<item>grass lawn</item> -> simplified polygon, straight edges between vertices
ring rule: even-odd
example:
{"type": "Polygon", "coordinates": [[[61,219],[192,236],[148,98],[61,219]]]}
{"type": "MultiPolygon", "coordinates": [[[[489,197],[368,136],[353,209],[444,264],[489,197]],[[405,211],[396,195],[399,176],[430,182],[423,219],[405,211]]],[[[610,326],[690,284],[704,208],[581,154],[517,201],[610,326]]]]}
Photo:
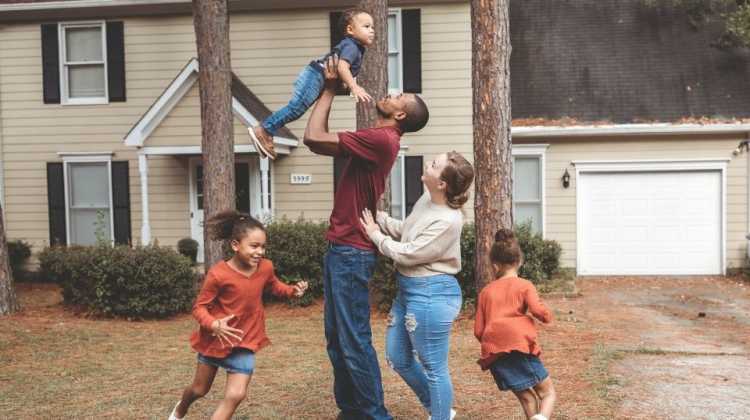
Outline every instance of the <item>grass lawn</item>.
{"type": "MultiPolygon", "coordinates": [[[[0,418],[26,419],[85,418],[165,419],[194,373],[195,355],[188,345],[188,337],[197,325],[188,314],[162,321],[132,322],[121,320],[88,319],[74,314],[61,305],[58,289],[52,285],[21,285],[18,290],[24,311],[0,321],[0,418]]],[[[273,343],[258,354],[256,372],[250,384],[248,399],[240,406],[235,419],[333,419],[338,414],[332,395],[332,373],[325,349],[321,302],[307,308],[290,308],[283,304],[273,304],[267,310],[267,331],[273,343]]],[[[607,381],[607,373],[596,350],[597,333],[565,312],[556,309],[557,323],[541,332],[543,359],[553,378],[559,397],[555,419],[612,418],[612,403],[600,389],[607,381]]],[[[475,361],[478,354],[478,344],[473,336],[473,321],[465,317],[456,322],[452,338],[450,366],[453,378],[457,419],[523,419],[518,403],[512,394],[499,392],[489,374],[481,371],[475,361]]],[[[396,419],[425,419],[426,415],[413,394],[398,376],[384,364],[385,314],[372,314],[373,339],[380,359],[387,407],[396,419]]],[[[207,418],[223,395],[225,374],[220,372],[209,396],[193,405],[187,418],[207,418]]],[[[550,297],[546,302],[554,309],[564,297],[550,297]]]]}

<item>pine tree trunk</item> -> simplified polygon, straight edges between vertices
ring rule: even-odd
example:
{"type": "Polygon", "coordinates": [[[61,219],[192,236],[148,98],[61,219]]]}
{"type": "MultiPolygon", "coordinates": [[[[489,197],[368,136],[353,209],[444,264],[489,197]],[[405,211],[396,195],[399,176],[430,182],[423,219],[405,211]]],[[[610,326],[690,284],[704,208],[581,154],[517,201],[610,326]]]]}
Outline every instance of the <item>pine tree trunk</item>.
{"type": "MultiPolygon", "coordinates": [[[[376,101],[387,95],[388,80],[387,67],[388,40],[387,35],[388,31],[387,26],[388,7],[386,0],[360,0],[358,7],[364,9],[373,17],[375,32],[375,39],[373,44],[367,48],[360,73],[357,78],[357,83],[367,91],[376,101]]],[[[365,103],[359,102],[356,107],[356,117],[357,129],[369,128],[374,127],[378,116],[374,103],[365,103]]],[[[390,211],[390,176],[384,193],[378,204],[378,209],[390,211]]]]}
{"type": "MultiPolygon", "coordinates": [[[[206,221],[217,212],[235,208],[233,121],[231,106],[231,77],[229,23],[227,0],[193,0],[194,23],[199,64],[199,78],[202,132],[202,147],[204,171],[204,216],[206,221]]],[[[207,269],[223,258],[222,242],[210,239],[204,229],[205,268],[207,269]]]]}
{"type": "Polygon", "coordinates": [[[17,311],[20,309],[15,291],[13,276],[10,268],[8,251],[3,218],[2,209],[0,206],[0,315],[7,315],[17,311]]]}
{"type": "Polygon", "coordinates": [[[513,224],[512,215],[512,175],[510,82],[509,63],[511,52],[509,33],[509,0],[471,0],[473,120],[473,144],[475,164],[475,221],[476,225],[475,276],[477,290],[481,290],[495,276],[488,256],[494,240],[494,234],[499,227],[511,228],[513,224]]]}

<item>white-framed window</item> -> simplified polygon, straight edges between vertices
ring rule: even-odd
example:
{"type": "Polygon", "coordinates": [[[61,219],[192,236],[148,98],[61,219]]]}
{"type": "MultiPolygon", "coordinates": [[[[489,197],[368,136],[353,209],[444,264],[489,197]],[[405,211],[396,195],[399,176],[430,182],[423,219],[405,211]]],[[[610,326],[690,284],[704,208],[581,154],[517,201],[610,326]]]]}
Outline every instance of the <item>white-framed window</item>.
{"type": "Polygon", "coordinates": [[[545,155],[548,144],[532,144],[530,145],[513,145],[512,150],[513,160],[513,205],[514,223],[519,224],[530,222],[533,230],[544,235],[545,227],[545,210],[544,206],[545,190],[544,174],[545,170],[545,155]]]}
{"type": "Polygon", "coordinates": [[[394,218],[403,220],[406,216],[406,203],[405,172],[405,158],[403,153],[399,153],[391,171],[390,178],[391,195],[390,212],[390,216],[394,218]]]}
{"type": "Polygon", "coordinates": [[[60,77],[61,103],[69,105],[101,104],[108,103],[106,35],[106,24],[102,21],[63,23],[58,25],[59,31],[60,77]]]}
{"type": "Polygon", "coordinates": [[[104,241],[114,244],[114,217],[113,210],[111,168],[111,155],[75,155],[63,156],[63,162],[66,214],[67,244],[91,245],[104,241]]]}
{"type": "Polygon", "coordinates": [[[403,75],[402,34],[401,9],[389,9],[387,20],[388,52],[388,89],[389,93],[397,93],[402,91],[403,87],[403,75]]]}

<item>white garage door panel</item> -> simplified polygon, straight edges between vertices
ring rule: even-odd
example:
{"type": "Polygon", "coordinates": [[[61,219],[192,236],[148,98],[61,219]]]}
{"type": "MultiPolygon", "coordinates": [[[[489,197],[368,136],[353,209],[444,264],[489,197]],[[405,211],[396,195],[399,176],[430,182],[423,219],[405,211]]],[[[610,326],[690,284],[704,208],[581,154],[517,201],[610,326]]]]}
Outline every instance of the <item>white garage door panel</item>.
{"type": "Polygon", "coordinates": [[[578,183],[580,221],[579,256],[579,274],[720,274],[722,270],[722,221],[721,216],[722,192],[721,171],[696,171],[685,172],[581,173],[578,183]]]}

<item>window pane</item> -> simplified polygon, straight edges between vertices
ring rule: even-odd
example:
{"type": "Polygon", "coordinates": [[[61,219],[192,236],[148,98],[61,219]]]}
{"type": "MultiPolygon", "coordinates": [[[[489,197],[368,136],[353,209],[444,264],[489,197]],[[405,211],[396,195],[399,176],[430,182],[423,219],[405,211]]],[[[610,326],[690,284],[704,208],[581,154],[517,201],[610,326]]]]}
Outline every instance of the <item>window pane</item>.
{"type": "Polygon", "coordinates": [[[388,55],[388,89],[393,90],[401,90],[400,81],[400,70],[398,64],[398,55],[388,55]]]}
{"type": "Polygon", "coordinates": [[[515,205],[514,222],[518,225],[531,221],[533,231],[541,233],[542,229],[542,223],[541,204],[536,203],[534,204],[521,204],[519,203],[515,205]]]}
{"type": "Polygon", "coordinates": [[[70,220],[71,224],[70,231],[72,237],[70,243],[81,245],[94,245],[97,241],[97,234],[104,241],[108,242],[111,240],[110,219],[109,210],[79,209],[72,209],[70,215],[70,220]]]}
{"type": "Polygon", "coordinates": [[[104,70],[104,65],[83,65],[81,66],[68,66],[69,80],[69,98],[92,97],[105,97],[104,70]]]}
{"type": "Polygon", "coordinates": [[[402,166],[401,164],[403,157],[399,157],[396,162],[391,172],[391,179],[390,183],[391,187],[391,209],[390,213],[392,217],[402,219],[404,216],[402,211],[403,201],[403,181],[402,166]]]}
{"type": "Polygon", "coordinates": [[[514,174],[513,178],[514,190],[514,200],[541,200],[540,164],[540,159],[535,157],[530,158],[524,157],[519,157],[514,159],[514,174]]]}
{"type": "Polygon", "coordinates": [[[197,210],[203,210],[203,165],[196,165],[196,186],[197,210]]]}
{"type": "Polygon", "coordinates": [[[71,207],[100,207],[109,208],[109,177],[107,173],[108,163],[75,163],[69,165],[69,203],[71,207]]]}
{"type": "Polygon", "coordinates": [[[65,28],[65,35],[66,57],[67,62],[80,61],[103,61],[101,27],[88,27],[86,28],[65,28]]]}
{"type": "Polygon", "coordinates": [[[397,42],[397,20],[395,15],[389,15],[387,20],[388,40],[388,51],[399,51],[399,46],[397,42]]]}

